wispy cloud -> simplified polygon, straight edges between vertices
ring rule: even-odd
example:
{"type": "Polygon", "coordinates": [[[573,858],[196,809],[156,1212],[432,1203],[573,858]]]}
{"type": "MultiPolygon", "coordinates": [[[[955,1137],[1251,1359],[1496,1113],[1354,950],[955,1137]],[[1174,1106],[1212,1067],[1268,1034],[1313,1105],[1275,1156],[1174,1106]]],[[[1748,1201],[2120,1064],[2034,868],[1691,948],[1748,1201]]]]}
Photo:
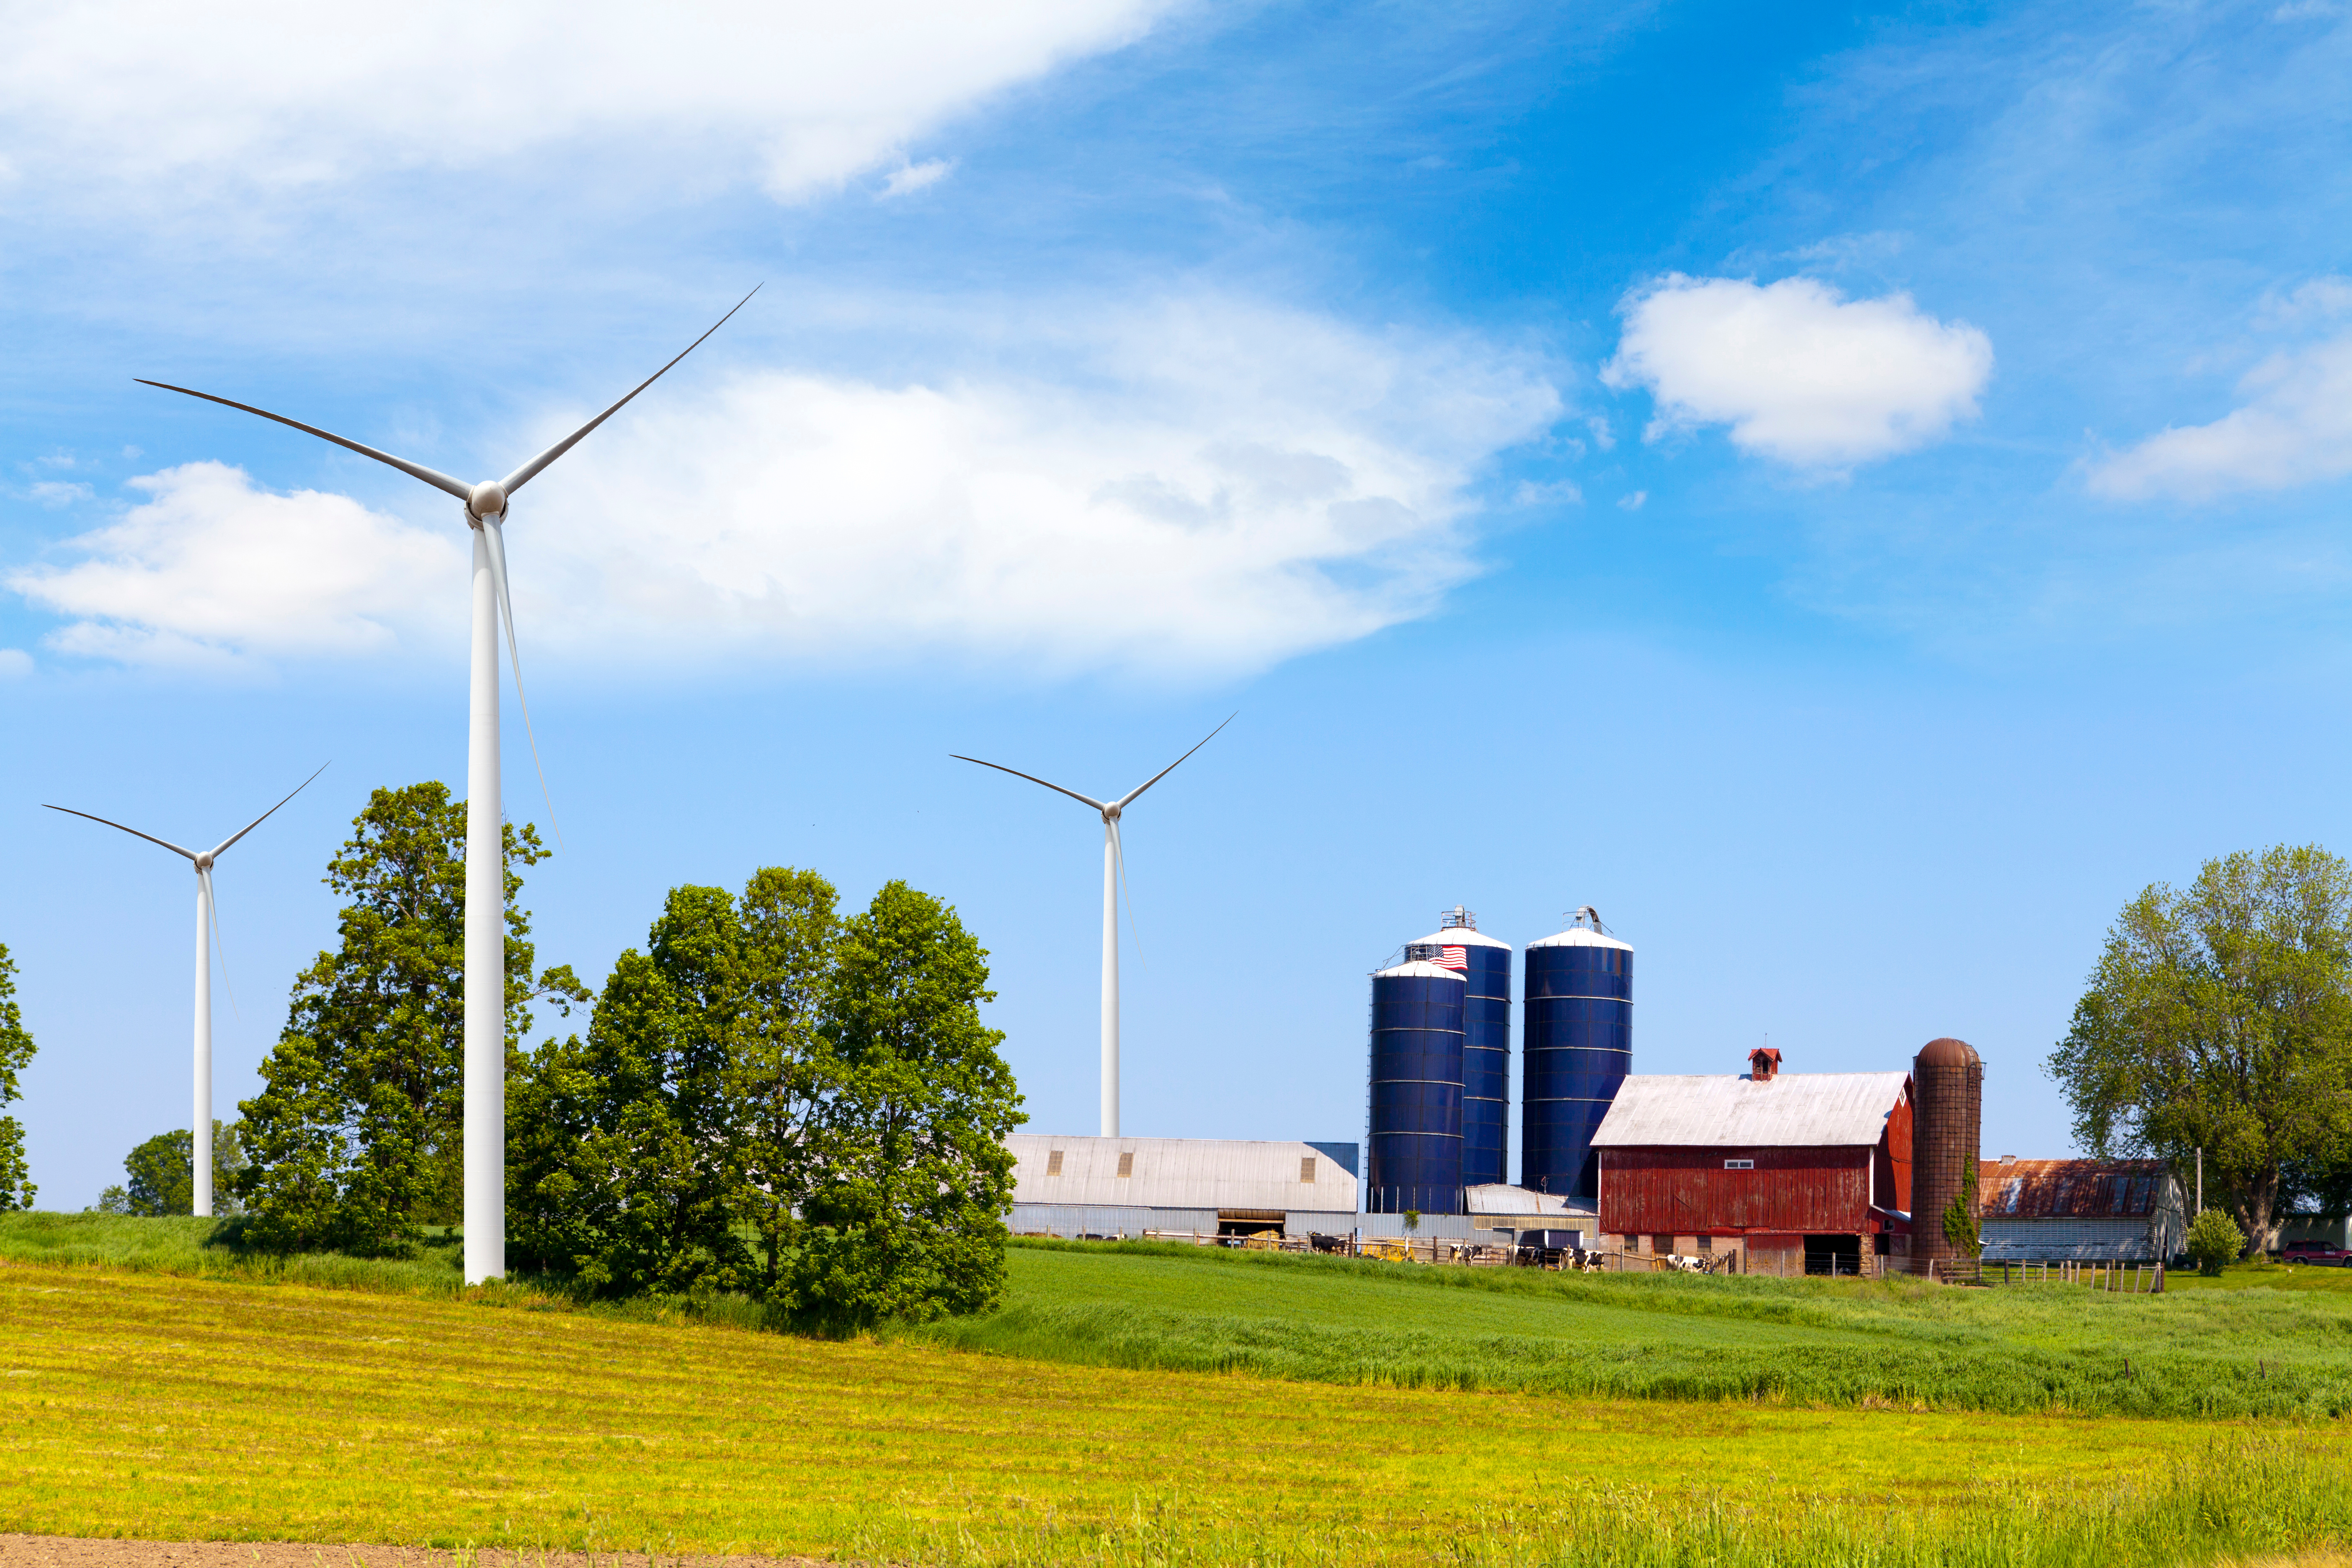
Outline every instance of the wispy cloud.
{"type": "MultiPolygon", "coordinates": [[[[946,652],[1048,675],[1105,667],[1172,677],[1252,669],[1422,614],[1475,570],[1472,485],[1496,452],[1542,435],[1562,411],[1546,365],[1477,339],[1360,333],[1320,317],[1220,298],[1192,296],[1110,310],[1044,312],[1024,339],[1060,356],[1057,375],[963,373],[889,383],[782,369],[740,373],[702,395],[672,395],[598,432],[517,500],[507,540],[528,639],[574,660],[894,662],[946,652]]],[[[18,571],[9,585],[71,622],[50,638],[61,651],[118,660],[197,662],[310,652],[362,657],[463,612],[462,542],[455,531],[415,528],[336,495],[269,493],[221,464],[192,464],[142,479],[148,500],[72,545],[81,561],[18,571]]],[[[567,409],[543,421],[548,434],[577,422],[567,409]]]]}
{"type": "Polygon", "coordinates": [[[180,181],[194,174],[267,186],[309,187],[372,172],[423,167],[473,168],[573,142],[700,154],[723,166],[755,166],[770,191],[788,200],[824,191],[890,159],[910,140],[999,89],[1142,36],[1168,0],[1015,0],[979,6],[908,0],[847,6],[721,4],[588,8],[538,0],[492,5],[442,0],[375,9],[251,0],[193,8],[162,0],[37,0],[10,8],[8,49],[0,52],[0,154],[26,181],[180,181]]]}
{"type": "Polygon", "coordinates": [[[1973,417],[1994,362],[1990,339],[1962,321],[1946,324],[1921,311],[1907,294],[1849,302],[1826,284],[1799,276],[1764,286],[1734,279],[1700,279],[1675,274],[1633,294],[1622,306],[1626,324],[1618,352],[1602,374],[1606,385],[1646,388],[1657,405],[1647,439],[1708,425],[1726,425],[1738,448],[1801,468],[1834,469],[1908,451],[1939,439],[1958,421],[1973,417]]]}
{"type": "Polygon", "coordinates": [[[881,196],[886,199],[901,196],[920,191],[937,183],[951,172],[953,165],[951,161],[935,159],[908,164],[893,171],[887,176],[881,196]]]}
{"type": "Polygon", "coordinates": [[[2143,500],[2159,496],[2198,501],[2232,490],[2275,490],[2352,474],[2352,333],[2302,349],[2273,354],[2242,376],[2237,387],[2245,403],[2226,416],[2208,424],[2165,430],[2092,465],[2087,481],[2093,493],[2116,500],[2143,500]]]}

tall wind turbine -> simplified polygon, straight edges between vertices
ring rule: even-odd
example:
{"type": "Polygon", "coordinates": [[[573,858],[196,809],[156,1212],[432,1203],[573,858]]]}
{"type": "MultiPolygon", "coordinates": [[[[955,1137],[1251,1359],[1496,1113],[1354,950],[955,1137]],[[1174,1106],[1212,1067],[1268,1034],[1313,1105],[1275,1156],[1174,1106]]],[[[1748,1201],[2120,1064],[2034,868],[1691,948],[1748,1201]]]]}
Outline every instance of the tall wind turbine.
{"type": "Polygon", "coordinates": [[[1230,723],[1232,715],[1203,740],[1139,786],[1115,801],[1104,802],[1003,765],[954,753],[951,757],[1013,774],[1073,798],[1099,812],[1105,828],[1100,1026],[1101,1044],[1100,1126],[1102,1137],[1119,1136],[1119,994],[1117,903],[1124,879],[1119,823],[1123,810],[1230,723]]]}
{"type": "Polygon", "coordinates": [[[213,395],[142,378],[142,384],[211,401],[290,426],[393,467],[461,500],[473,536],[464,958],[463,1266],[467,1283],[505,1276],[504,1063],[505,940],[499,724],[499,630],[502,622],[529,737],[530,719],[521,684],[501,531],[509,497],[708,339],[752,297],[749,295],[679,354],[598,416],[506,477],[469,485],[427,468],[280,415],[213,395]]]}
{"type": "Polygon", "coordinates": [[[192,862],[197,880],[194,1024],[194,1077],[192,1115],[193,1214],[208,1218],[213,1211],[211,950],[217,925],[211,871],[217,858],[298,794],[325,770],[324,765],[247,826],[207,851],[193,851],[116,822],[67,807],[47,805],[52,809],[99,822],[173,851],[192,862]]]}

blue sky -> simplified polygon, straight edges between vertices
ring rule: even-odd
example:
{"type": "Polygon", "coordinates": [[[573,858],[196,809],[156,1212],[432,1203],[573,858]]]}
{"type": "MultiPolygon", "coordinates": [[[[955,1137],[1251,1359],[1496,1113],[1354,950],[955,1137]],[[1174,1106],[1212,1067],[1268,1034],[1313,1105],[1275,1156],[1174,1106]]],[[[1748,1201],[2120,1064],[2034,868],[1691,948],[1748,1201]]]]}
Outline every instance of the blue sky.
{"type": "MultiPolygon", "coordinates": [[[[293,974],[333,933],[322,867],[371,785],[463,776],[464,537],[446,497],[289,431],[132,384],[146,375],[262,404],[461,475],[500,473],[667,359],[757,281],[761,295],[685,364],[517,499],[507,529],[531,703],[566,844],[526,885],[542,955],[597,981],[675,884],[810,865],[858,901],[896,876],[951,899],[994,954],[1000,1026],[1038,1130],[1092,1130],[1100,830],[1080,806],[947,758],[970,752],[1100,795],[1129,789],[1236,709],[1235,723],[1135,809],[1127,836],[1140,947],[1126,959],[1126,1129],[1138,1134],[1353,1138],[1361,1131],[1364,973],[1458,900],[1517,944],[1588,902],[1638,949],[1637,1067],[1730,1071],[1768,1030],[1793,1070],[1892,1068],[1947,1032],[1986,1054],[1988,1152],[2063,1152],[2068,1119],[2039,1069],[2122,902],[2217,854],[2285,840],[2343,844],[2347,474],[2352,474],[2352,28],[2337,5],[1832,8],[1007,5],[981,14],[910,1],[860,10],[679,7],[658,24],[575,7],[418,5],[383,24],[247,5],[194,25],[163,5],[23,7],[0,85],[0,927],[40,1049],[19,1106],[45,1205],[89,1204],[137,1139],[184,1122],[192,878],[164,853],[37,808],[57,800],[185,840],[223,836],[329,757],[320,783],[223,861],[219,1110],[252,1091],[293,974]]],[[[510,722],[509,806],[545,817],[510,722]]]]}

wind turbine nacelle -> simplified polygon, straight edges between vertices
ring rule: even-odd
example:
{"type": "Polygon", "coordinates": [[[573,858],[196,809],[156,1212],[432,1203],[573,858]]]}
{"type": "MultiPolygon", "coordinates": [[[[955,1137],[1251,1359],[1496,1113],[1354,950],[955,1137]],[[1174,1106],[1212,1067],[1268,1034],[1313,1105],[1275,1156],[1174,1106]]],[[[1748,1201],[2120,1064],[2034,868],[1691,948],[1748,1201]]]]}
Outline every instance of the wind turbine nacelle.
{"type": "Polygon", "coordinates": [[[503,515],[507,505],[507,490],[499,481],[485,480],[474,486],[467,500],[467,510],[470,515],[478,520],[495,519],[503,515]]]}

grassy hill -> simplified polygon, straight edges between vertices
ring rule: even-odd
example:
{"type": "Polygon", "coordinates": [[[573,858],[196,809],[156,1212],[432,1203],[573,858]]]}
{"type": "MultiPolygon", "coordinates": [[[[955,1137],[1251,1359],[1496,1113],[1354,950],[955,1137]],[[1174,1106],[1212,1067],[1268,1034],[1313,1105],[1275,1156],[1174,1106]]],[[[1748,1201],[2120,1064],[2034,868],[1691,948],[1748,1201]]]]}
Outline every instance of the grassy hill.
{"type": "MultiPolygon", "coordinates": [[[[1429,1563],[1650,1568],[1940,1567],[2158,1568],[2352,1540],[2352,1479],[2333,1426],[1822,1409],[1311,1384],[1240,1376],[1076,1366],[888,1341],[823,1342],[691,1322],[643,1322],[564,1310],[521,1293],[404,1293],[48,1264],[0,1265],[0,1531],[152,1537],[826,1552],[899,1563],[1148,1564],[1429,1563]]],[[[1039,1270],[1101,1264],[1093,1289],[1247,1289],[1279,1276],[1213,1262],[1171,1276],[1148,1258],[1023,1254],[1024,1292],[1038,1289],[1039,1270]]],[[[1322,1311],[1372,1321],[1388,1306],[1559,1310],[1523,1287],[1476,1292],[1360,1280],[1342,1271],[1322,1311]]]]}
{"type": "Polygon", "coordinates": [[[2352,1271],[2314,1275],[2301,1290],[2175,1289],[2162,1297],[2112,1295],[2061,1286],[1963,1290],[1916,1282],[1548,1274],[1529,1270],[1444,1268],[1150,1244],[1023,1244],[1011,1252],[1012,1289],[1002,1311],[921,1331],[929,1342],[1053,1361],[1152,1369],[1246,1372],[1323,1383],[2016,1412],[2053,1410],[2144,1416],[2338,1418],[2352,1406],[2352,1271]]]}
{"type": "MultiPolygon", "coordinates": [[[[1168,1371],[1233,1371],[1322,1384],[2028,1413],[2055,1410],[2133,1416],[2336,1418],[2352,1411],[2352,1270],[2243,1268],[2215,1282],[2179,1275],[2164,1297],[2111,1295],[2057,1285],[1966,1290],[1921,1284],[1450,1268],[1142,1243],[1084,1244],[1023,1241],[1010,1249],[1008,1298],[999,1312],[912,1331],[907,1337],[933,1345],[1067,1363],[1168,1371]]],[[[252,1257],[215,1244],[211,1222],[37,1214],[0,1216],[0,1258],[456,1297],[462,1293],[455,1237],[437,1237],[413,1260],[252,1257]]],[[[765,1315],[747,1303],[722,1300],[691,1308],[641,1301],[593,1309],[603,1315],[761,1324],[765,1315]]],[[[524,1279],[488,1295],[540,1304],[548,1286],[524,1279]]]]}

